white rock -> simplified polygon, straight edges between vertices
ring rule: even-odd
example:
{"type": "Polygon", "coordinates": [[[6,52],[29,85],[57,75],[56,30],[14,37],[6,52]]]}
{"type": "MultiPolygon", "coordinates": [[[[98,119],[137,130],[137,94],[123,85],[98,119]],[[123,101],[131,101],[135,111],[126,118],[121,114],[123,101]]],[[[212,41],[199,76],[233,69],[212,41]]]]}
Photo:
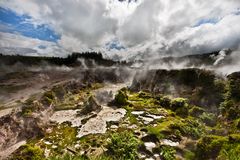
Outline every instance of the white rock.
{"type": "Polygon", "coordinates": [[[53,150],[54,149],[58,147],[56,145],[52,145],[53,150]]]}
{"type": "Polygon", "coordinates": [[[147,158],[144,160],[154,160],[154,158],[150,157],[152,158],[147,158]]]}
{"type": "Polygon", "coordinates": [[[49,157],[50,153],[50,149],[45,149],[44,152],[45,157],[49,157]]]}
{"type": "Polygon", "coordinates": [[[143,154],[140,154],[139,157],[141,159],[145,158],[147,156],[143,154]]]}
{"type": "Polygon", "coordinates": [[[152,114],[148,114],[147,116],[152,117],[154,119],[160,119],[164,118],[164,116],[156,115],[152,114]]]}
{"type": "Polygon", "coordinates": [[[102,134],[106,132],[107,128],[107,122],[113,121],[114,122],[118,121],[122,118],[123,118],[126,113],[126,110],[124,109],[114,109],[110,107],[103,106],[102,110],[98,113],[97,117],[92,118],[85,123],[80,129],[77,136],[79,138],[86,135],[93,134],[101,133],[102,134]]]}
{"type": "Polygon", "coordinates": [[[156,147],[156,144],[152,142],[145,142],[144,144],[147,150],[150,150],[148,151],[152,152],[152,149],[156,147]]]}
{"type": "Polygon", "coordinates": [[[140,115],[144,114],[144,111],[132,111],[131,113],[134,115],[140,115]]]}
{"type": "Polygon", "coordinates": [[[77,149],[80,148],[80,144],[76,144],[74,147],[77,149]]]}
{"type": "Polygon", "coordinates": [[[133,125],[127,127],[130,129],[137,129],[138,128],[137,125],[133,124],[133,125]]]}
{"type": "Polygon", "coordinates": [[[116,125],[111,125],[110,128],[113,129],[117,129],[119,127],[116,125]]]}
{"type": "Polygon", "coordinates": [[[170,140],[166,139],[162,139],[164,140],[161,140],[161,144],[165,145],[174,146],[172,147],[177,146],[179,145],[179,142],[174,142],[170,140]]]}
{"type": "Polygon", "coordinates": [[[45,144],[47,145],[51,145],[52,143],[48,141],[44,141],[45,144]]]}
{"type": "Polygon", "coordinates": [[[145,124],[148,124],[153,121],[154,121],[154,119],[149,117],[140,116],[138,117],[144,121],[143,123],[145,124]]]}
{"type": "Polygon", "coordinates": [[[154,154],[154,158],[155,156],[156,158],[161,156],[158,154],[154,154]]]}

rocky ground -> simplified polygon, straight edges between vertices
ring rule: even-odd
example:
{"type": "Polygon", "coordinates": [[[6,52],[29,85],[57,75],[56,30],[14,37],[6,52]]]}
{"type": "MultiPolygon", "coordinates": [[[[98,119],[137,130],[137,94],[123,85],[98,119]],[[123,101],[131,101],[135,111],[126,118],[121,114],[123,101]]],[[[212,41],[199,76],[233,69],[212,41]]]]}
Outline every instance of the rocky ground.
{"type": "MultiPolygon", "coordinates": [[[[2,102],[2,109],[0,113],[0,151],[1,159],[101,159],[105,160],[116,159],[154,159],[158,160],[185,159],[216,159],[221,160],[226,159],[235,160],[239,159],[240,151],[240,95],[240,74],[236,72],[226,77],[217,76],[214,72],[200,69],[165,70],[142,70],[137,72],[120,68],[104,68],[99,69],[73,70],[60,76],[44,73],[50,77],[45,80],[48,85],[42,88],[38,93],[32,94],[21,101],[14,99],[14,103],[4,100],[2,102]]],[[[7,80],[1,79],[1,85],[7,84],[7,80]]],[[[11,94],[14,98],[14,93],[19,94],[21,89],[11,94]]],[[[24,79],[31,78],[27,76],[21,79],[25,83],[24,79]]]]}

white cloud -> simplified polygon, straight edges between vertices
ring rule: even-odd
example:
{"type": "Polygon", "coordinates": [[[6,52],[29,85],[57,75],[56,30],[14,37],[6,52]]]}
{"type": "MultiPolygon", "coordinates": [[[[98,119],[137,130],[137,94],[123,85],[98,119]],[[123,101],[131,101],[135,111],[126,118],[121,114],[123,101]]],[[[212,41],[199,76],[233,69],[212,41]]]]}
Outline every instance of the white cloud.
{"type": "Polygon", "coordinates": [[[120,27],[118,31],[118,35],[125,45],[132,46],[134,46],[144,42],[152,38],[156,35],[157,31],[158,25],[160,25],[157,19],[158,14],[161,9],[161,5],[160,1],[152,0],[147,0],[149,1],[145,1],[139,5],[133,14],[127,18],[124,24],[120,27]]]}
{"type": "Polygon", "coordinates": [[[188,51],[190,52],[194,51],[200,53],[218,50],[220,50],[224,48],[231,48],[236,49],[236,48],[240,43],[240,23],[236,23],[240,21],[240,16],[234,15],[231,14],[224,17],[221,21],[216,24],[205,24],[198,27],[193,28],[189,27],[185,28],[182,32],[178,33],[174,39],[169,43],[172,48],[178,49],[178,52],[181,53],[188,51]],[[179,42],[183,42],[184,43],[179,43],[179,42]]]}
{"type": "Polygon", "coordinates": [[[175,54],[184,54],[210,51],[234,46],[240,43],[239,37],[240,33],[239,20],[240,15],[234,15],[234,12],[239,11],[240,5],[240,0],[210,0],[212,1],[203,0],[140,0],[128,3],[127,1],[121,2],[117,0],[65,0],[61,1],[45,0],[28,0],[24,1],[20,0],[0,0],[1,7],[8,8],[15,11],[20,14],[26,14],[32,17],[32,22],[36,24],[41,23],[47,24],[60,34],[61,38],[58,42],[59,45],[69,51],[82,51],[91,49],[104,50],[105,44],[113,39],[118,39],[128,49],[121,51],[116,51],[109,53],[110,57],[116,54],[130,58],[135,56],[144,57],[163,55],[170,53],[175,54]],[[220,21],[215,24],[204,24],[197,27],[192,27],[204,19],[209,20],[213,19],[220,21]]]}
{"type": "Polygon", "coordinates": [[[1,38],[0,45],[0,53],[2,52],[6,54],[6,50],[7,52],[8,50],[9,54],[22,54],[26,55],[45,56],[65,56],[70,53],[64,49],[56,44],[57,43],[46,41],[44,41],[37,39],[26,37],[18,34],[6,33],[0,32],[0,40],[1,38]],[[38,46],[40,46],[45,46],[42,48],[38,46]],[[24,52],[25,50],[25,54],[24,52]]]}

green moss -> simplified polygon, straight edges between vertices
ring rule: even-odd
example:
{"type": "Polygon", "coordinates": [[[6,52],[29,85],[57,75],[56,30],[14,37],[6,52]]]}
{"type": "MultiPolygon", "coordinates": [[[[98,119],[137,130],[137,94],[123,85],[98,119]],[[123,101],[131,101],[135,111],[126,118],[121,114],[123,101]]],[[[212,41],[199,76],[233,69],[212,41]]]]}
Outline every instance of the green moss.
{"type": "Polygon", "coordinates": [[[177,109],[176,109],[175,113],[177,113],[175,114],[181,117],[184,118],[188,116],[189,109],[185,106],[182,107],[177,109]]]}
{"type": "Polygon", "coordinates": [[[217,121],[217,119],[216,115],[212,113],[208,113],[204,112],[201,116],[200,114],[200,119],[207,125],[212,127],[216,125],[217,121]]]}
{"type": "Polygon", "coordinates": [[[152,95],[151,94],[146,92],[141,91],[138,93],[138,97],[141,98],[145,98],[143,99],[148,98],[146,99],[152,98],[152,95]]]}
{"type": "Polygon", "coordinates": [[[195,153],[187,150],[187,151],[184,152],[184,159],[189,160],[195,160],[195,153]]]}
{"type": "Polygon", "coordinates": [[[239,104],[234,102],[234,101],[230,99],[231,100],[225,100],[225,101],[221,103],[220,108],[223,115],[229,120],[234,120],[238,118],[239,116],[240,118],[240,111],[238,106],[239,104]]]}
{"type": "Polygon", "coordinates": [[[225,88],[226,92],[225,91],[224,101],[221,103],[220,108],[223,115],[229,120],[234,120],[240,117],[240,111],[239,107],[240,101],[240,89],[239,85],[240,81],[240,74],[236,72],[228,76],[228,80],[225,88]]]}
{"type": "Polygon", "coordinates": [[[240,160],[240,156],[239,158],[240,152],[240,143],[236,144],[224,144],[217,158],[217,160],[240,160]]]}
{"type": "Polygon", "coordinates": [[[227,97],[228,99],[232,99],[237,102],[239,102],[240,100],[240,76],[239,72],[235,72],[237,73],[234,73],[228,76],[227,93],[227,97]]]}
{"type": "Polygon", "coordinates": [[[171,109],[175,111],[176,110],[183,107],[188,107],[188,105],[187,101],[188,103],[187,99],[183,98],[173,98],[175,99],[171,100],[171,109]]]}
{"type": "Polygon", "coordinates": [[[139,122],[136,117],[137,116],[132,115],[129,111],[127,114],[127,117],[129,117],[129,120],[131,124],[139,124],[139,122]]]}
{"type": "Polygon", "coordinates": [[[121,159],[132,160],[136,159],[137,155],[137,151],[139,144],[140,146],[140,141],[136,138],[134,136],[131,132],[127,131],[123,131],[125,132],[116,133],[112,134],[111,139],[108,145],[107,144],[108,154],[115,158],[116,159],[121,159]]]}
{"type": "Polygon", "coordinates": [[[47,160],[88,160],[90,159],[85,156],[77,155],[73,155],[66,153],[68,154],[64,154],[63,156],[58,155],[60,156],[53,156],[48,158],[47,160]]]}
{"type": "Polygon", "coordinates": [[[107,155],[103,154],[102,155],[89,158],[91,159],[89,160],[115,160],[113,158],[107,155]]]}
{"type": "Polygon", "coordinates": [[[196,155],[197,159],[215,159],[218,155],[222,147],[226,142],[227,144],[228,139],[225,137],[217,136],[213,135],[209,135],[202,138],[198,141],[197,146],[196,155]]]}
{"type": "Polygon", "coordinates": [[[54,92],[50,90],[51,91],[46,91],[43,95],[41,99],[41,102],[45,105],[51,105],[53,102],[54,104],[55,96],[54,92]]]}
{"type": "Polygon", "coordinates": [[[170,109],[176,113],[176,115],[180,116],[181,117],[186,117],[188,116],[189,108],[188,100],[184,98],[175,98],[171,100],[169,97],[165,96],[164,96],[160,98],[158,102],[160,106],[161,106],[167,109],[170,109]]]}
{"type": "Polygon", "coordinates": [[[52,128],[52,132],[45,135],[44,141],[47,141],[53,144],[51,145],[47,145],[42,141],[40,146],[44,148],[47,148],[51,150],[51,155],[55,155],[62,154],[65,149],[70,146],[70,147],[74,145],[77,139],[76,137],[77,133],[77,129],[72,127],[67,123],[62,123],[64,124],[59,124],[59,125],[52,128]],[[52,145],[56,145],[58,147],[56,148],[52,149],[52,145]]]}
{"type": "Polygon", "coordinates": [[[233,126],[233,128],[232,128],[234,132],[239,131],[240,129],[240,118],[238,118],[238,119],[234,121],[233,126]]]}
{"type": "Polygon", "coordinates": [[[174,160],[177,158],[175,157],[176,151],[173,147],[169,146],[160,146],[160,155],[161,159],[166,160],[174,160]]]}
{"type": "Polygon", "coordinates": [[[206,111],[202,108],[197,106],[193,106],[189,111],[189,115],[195,117],[197,117],[204,113],[206,111]]]}
{"type": "Polygon", "coordinates": [[[33,112],[35,112],[41,110],[42,107],[40,103],[36,100],[32,98],[29,98],[29,99],[25,101],[22,105],[21,115],[24,116],[31,116],[33,112]]]}
{"type": "Polygon", "coordinates": [[[166,108],[170,108],[171,104],[171,99],[167,96],[163,96],[165,97],[160,98],[159,103],[162,107],[166,108]]]}
{"type": "Polygon", "coordinates": [[[205,131],[205,129],[203,125],[198,121],[194,119],[192,119],[188,118],[190,119],[185,119],[180,121],[177,123],[175,123],[171,124],[170,128],[173,130],[179,130],[181,134],[181,135],[193,138],[194,139],[198,139],[205,131]]]}
{"type": "Polygon", "coordinates": [[[30,145],[32,144],[27,144],[22,146],[18,149],[18,150],[13,156],[11,159],[14,160],[41,160],[45,159],[44,157],[44,153],[38,146],[30,145]]]}
{"type": "Polygon", "coordinates": [[[122,106],[123,105],[127,105],[128,103],[128,97],[125,91],[124,93],[122,90],[119,90],[115,97],[114,102],[115,100],[116,105],[122,106]]]}
{"type": "Polygon", "coordinates": [[[227,160],[239,160],[240,150],[240,135],[238,134],[233,134],[226,137],[211,135],[206,136],[200,139],[197,144],[196,157],[198,159],[208,159],[227,160]]]}
{"type": "Polygon", "coordinates": [[[175,134],[175,131],[171,129],[171,126],[175,124],[178,124],[180,121],[176,118],[168,117],[170,118],[165,119],[161,122],[158,123],[157,126],[153,127],[154,126],[148,126],[147,129],[149,133],[149,134],[153,134],[157,136],[160,139],[170,135],[171,134],[175,134]]]}

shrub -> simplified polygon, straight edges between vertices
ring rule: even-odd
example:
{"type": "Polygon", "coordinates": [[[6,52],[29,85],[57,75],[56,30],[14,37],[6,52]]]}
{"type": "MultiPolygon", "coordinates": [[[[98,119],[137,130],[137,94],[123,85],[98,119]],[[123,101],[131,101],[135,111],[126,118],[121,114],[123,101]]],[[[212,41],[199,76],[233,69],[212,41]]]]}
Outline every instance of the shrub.
{"type": "Polygon", "coordinates": [[[202,125],[197,121],[192,120],[188,119],[186,119],[180,122],[176,123],[170,125],[170,128],[174,130],[179,130],[180,132],[183,136],[187,136],[195,139],[199,138],[204,132],[204,129],[202,125]]]}
{"type": "Polygon", "coordinates": [[[187,101],[186,99],[182,98],[176,98],[172,100],[171,103],[171,109],[174,111],[179,108],[186,107],[188,106],[187,101]]]}
{"type": "Polygon", "coordinates": [[[42,105],[36,100],[35,100],[27,99],[29,100],[25,100],[27,101],[23,103],[21,114],[24,116],[31,116],[33,112],[36,112],[41,110],[42,109],[42,105]]]}
{"type": "Polygon", "coordinates": [[[184,153],[184,159],[189,160],[195,160],[195,154],[193,152],[186,150],[184,153]]]}
{"type": "Polygon", "coordinates": [[[88,160],[90,159],[85,156],[77,155],[72,155],[67,153],[62,156],[53,156],[48,158],[47,160],[88,160]]]}
{"type": "Polygon", "coordinates": [[[127,94],[123,91],[121,90],[120,90],[119,90],[115,97],[114,102],[115,100],[116,105],[120,105],[120,106],[128,104],[128,100],[127,102],[128,98],[127,94]]]}
{"type": "Polygon", "coordinates": [[[234,124],[234,128],[237,128],[235,129],[240,130],[240,118],[236,120],[235,120],[234,124]]]}
{"type": "Polygon", "coordinates": [[[53,103],[55,99],[55,95],[53,91],[49,91],[45,92],[41,99],[41,102],[45,105],[49,105],[53,103]]]}
{"type": "Polygon", "coordinates": [[[194,117],[198,117],[199,116],[205,112],[205,110],[199,107],[195,106],[194,106],[189,110],[189,114],[194,117]]]}
{"type": "Polygon", "coordinates": [[[175,157],[176,151],[173,147],[169,146],[160,146],[160,155],[161,159],[166,160],[175,160],[176,158],[175,157]]]}
{"type": "Polygon", "coordinates": [[[169,97],[165,96],[159,99],[161,100],[159,102],[162,107],[166,108],[170,108],[171,103],[171,99],[169,97]]]}
{"type": "Polygon", "coordinates": [[[238,160],[240,159],[239,154],[240,156],[240,145],[239,143],[237,144],[227,144],[223,145],[222,150],[220,152],[218,158],[217,156],[217,160],[238,160]]]}
{"type": "Polygon", "coordinates": [[[240,81],[240,72],[236,72],[228,76],[228,88],[227,97],[232,99],[236,101],[240,101],[240,85],[239,87],[240,81]]]}
{"type": "Polygon", "coordinates": [[[41,160],[45,159],[44,156],[44,152],[37,146],[32,145],[28,144],[21,146],[18,150],[16,154],[13,155],[12,159],[15,160],[41,160]]]}
{"type": "Polygon", "coordinates": [[[124,159],[131,160],[136,159],[137,155],[137,149],[140,143],[138,139],[130,132],[128,131],[123,131],[125,132],[115,133],[111,136],[111,139],[107,146],[108,152],[111,155],[115,158],[118,159],[124,159]]]}
{"type": "Polygon", "coordinates": [[[140,93],[139,91],[138,97],[141,98],[151,98],[152,97],[150,93],[145,92],[141,91],[140,93]]]}
{"type": "Polygon", "coordinates": [[[197,159],[215,159],[218,155],[222,147],[226,142],[227,144],[228,139],[225,137],[210,135],[209,135],[200,139],[197,144],[197,148],[196,153],[197,159]]]}
{"type": "Polygon", "coordinates": [[[204,112],[201,116],[200,114],[200,119],[207,125],[212,127],[216,125],[217,119],[215,115],[211,113],[208,113],[204,112]]]}
{"type": "Polygon", "coordinates": [[[226,116],[227,119],[231,120],[238,119],[236,118],[240,117],[240,112],[239,108],[237,104],[235,104],[233,100],[225,100],[225,101],[221,103],[220,107],[222,114],[226,116]]]}

